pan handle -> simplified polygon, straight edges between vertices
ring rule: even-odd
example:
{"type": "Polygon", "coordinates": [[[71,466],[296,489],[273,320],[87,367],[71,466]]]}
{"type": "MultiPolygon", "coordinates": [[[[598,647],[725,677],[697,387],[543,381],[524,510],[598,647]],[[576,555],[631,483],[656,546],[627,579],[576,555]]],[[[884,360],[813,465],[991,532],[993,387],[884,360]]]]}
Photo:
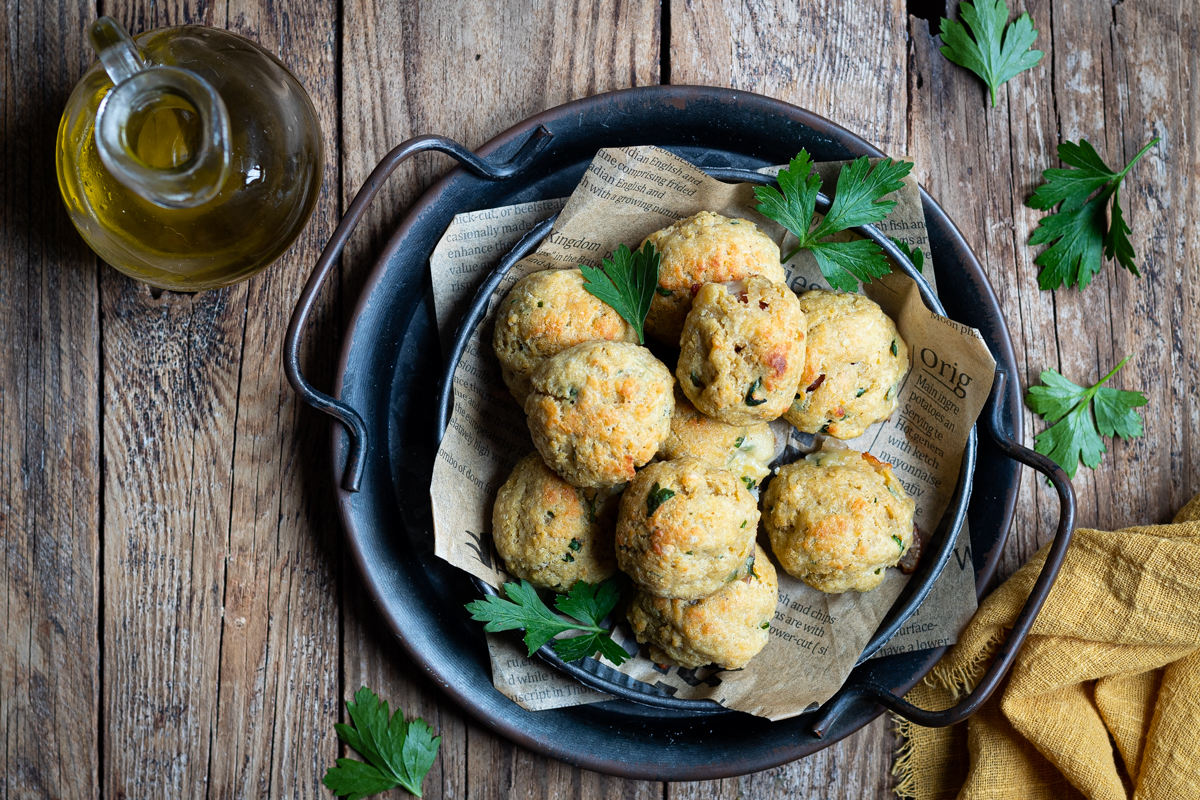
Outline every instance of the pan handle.
{"type": "Polygon", "coordinates": [[[1064,470],[1048,458],[1021,445],[1008,434],[1002,415],[1007,375],[998,370],[992,391],[992,412],[989,428],[996,445],[1005,455],[1044,474],[1054,486],[1060,501],[1059,523],[1054,540],[1040,573],[1006,640],[1000,647],[993,662],[972,692],[952,708],[942,711],[931,711],[914,706],[877,682],[867,681],[849,688],[838,696],[819,716],[811,729],[816,736],[823,737],[847,708],[862,698],[870,699],[908,720],[924,727],[947,727],[972,716],[993,693],[1014,661],[1050,591],[1060,569],[1074,530],[1076,503],[1073,488],[1064,470]]]}
{"type": "Polygon", "coordinates": [[[339,258],[351,234],[390,174],[403,162],[418,153],[432,150],[448,154],[474,175],[490,180],[501,180],[512,176],[529,165],[549,144],[552,134],[543,126],[539,126],[510,160],[496,164],[481,158],[460,144],[445,137],[428,135],[415,137],[398,145],[381,160],[364,183],[329,240],[305,286],[290,321],[284,345],[284,368],[289,382],[303,401],[335,418],[344,426],[350,438],[350,447],[341,485],[348,492],[358,492],[363,474],[368,438],[366,426],[361,416],[350,406],[315,388],[302,374],[299,361],[302,336],[319,291],[339,258]]]}

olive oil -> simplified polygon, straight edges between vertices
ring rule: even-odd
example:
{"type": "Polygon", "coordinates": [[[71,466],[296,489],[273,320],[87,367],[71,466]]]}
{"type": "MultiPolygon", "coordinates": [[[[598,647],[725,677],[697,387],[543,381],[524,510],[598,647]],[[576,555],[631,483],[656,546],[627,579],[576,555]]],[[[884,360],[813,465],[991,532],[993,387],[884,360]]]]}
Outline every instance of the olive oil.
{"type": "Polygon", "coordinates": [[[137,50],[125,64],[140,56],[143,68],[120,73],[117,88],[99,63],[77,85],[60,124],[57,155],[59,186],[74,224],[93,249],[112,266],[144,282],[168,289],[192,291],[230,284],[244,279],[276,260],[298,236],[316,203],[323,167],[323,149],[316,113],[300,84],[276,59],[251,42],[221,30],[191,26],[150,32],[136,38],[137,50]]]}
{"type": "Polygon", "coordinates": [[[200,148],[201,125],[197,110],[186,99],[176,96],[168,96],[152,107],[141,112],[138,118],[130,120],[129,125],[135,156],[148,167],[163,170],[174,169],[186,164],[200,148]]]}

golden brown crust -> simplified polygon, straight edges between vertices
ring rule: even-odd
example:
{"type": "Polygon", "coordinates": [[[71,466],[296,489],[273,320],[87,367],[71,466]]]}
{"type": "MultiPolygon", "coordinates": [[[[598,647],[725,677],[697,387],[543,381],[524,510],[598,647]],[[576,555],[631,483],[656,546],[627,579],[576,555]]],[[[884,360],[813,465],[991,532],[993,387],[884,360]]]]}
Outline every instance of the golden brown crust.
{"type": "Polygon", "coordinates": [[[573,485],[594,488],[611,487],[631,481],[637,468],[649,462],[667,437],[674,408],[673,379],[668,369],[645,348],[630,343],[593,341],[577,345],[547,359],[534,374],[525,407],[532,440],[548,466],[573,485]]]}
{"type": "Polygon", "coordinates": [[[617,493],[610,489],[580,489],[567,483],[545,465],[539,454],[532,453],[519,462],[499,492],[493,511],[493,536],[497,550],[509,573],[534,585],[562,592],[569,590],[578,580],[597,584],[616,573],[613,543],[618,502],[617,493]]]}
{"type": "Polygon", "coordinates": [[[649,593],[662,597],[693,599],[704,597],[745,575],[747,560],[752,553],[760,514],[755,501],[738,477],[727,471],[714,469],[691,457],[675,461],[654,463],[639,472],[624,493],[620,507],[616,538],[618,566],[649,593]]]}
{"type": "Polygon", "coordinates": [[[754,275],[746,280],[726,284],[708,283],[699,290],[685,322],[676,374],[685,395],[704,413],[733,425],[777,419],[792,405],[804,369],[806,321],[795,294],[783,284],[754,275]]]}
{"type": "Polygon", "coordinates": [[[888,418],[897,407],[899,387],[909,369],[908,348],[892,321],[875,302],[858,294],[813,289],[800,297],[800,304],[807,317],[808,333],[805,364],[796,398],[783,417],[803,432],[827,434],[842,439],[851,439],[863,434],[870,425],[888,418]]]}
{"type": "Polygon", "coordinates": [[[731,425],[703,414],[690,403],[677,387],[670,434],[659,450],[658,457],[665,461],[694,457],[715,468],[727,470],[756,484],[769,474],[768,464],[774,459],[774,436],[769,425],[763,421],[742,425],[731,425]]]}
{"type": "Polygon", "coordinates": [[[823,450],[779,469],[767,488],[763,500],[763,521],[775,555],[786,572],[824,592],[867,591],[882,583],[886,567],[895,566],[912,542],[915,503],[908,497],[889,465],[863,453],[843,448],[823,450]]]}
{"type": "Polygon", "coordinates": [[[653,233],[642,243],[651,242],[662,255],[659,277],[660,292],[655,293],[645,325],[646,334],[671,347],[678,346],[685,319],[691,307],[694,295],[704,283],[741,280],[753,275],[762,275],[781,284],[786,280],[778,245],[748,220],[727,218],[711,212],[701,212],[653,233]]]}
{"type": "Polygon", "coordinates": [[[756,546],[753,565],[746,576],[730,583],[714,594],[700,600],[661,599],[640,588],[626,613],[638,642],[651,644],[650,657],[657,663],[672,663],[689,669],[712,663],[726,669],[742,669],[768,642],[770,625],[778,600],[778,582],[775,569],[760,547],[756,546]]]}
{"type": "Polygon", "coordinates": [[[548,358],[582,342],[599,340],[637,342],[636,332],[609,306],[584,290],[585,281],[580,269],[552,270],[531,273],[517,282],[503,299],[497,312],[493,340],[493,348],[501,364],[502,376],[517,402],[523,406],[529,392],[532,373],[548,358]]]}

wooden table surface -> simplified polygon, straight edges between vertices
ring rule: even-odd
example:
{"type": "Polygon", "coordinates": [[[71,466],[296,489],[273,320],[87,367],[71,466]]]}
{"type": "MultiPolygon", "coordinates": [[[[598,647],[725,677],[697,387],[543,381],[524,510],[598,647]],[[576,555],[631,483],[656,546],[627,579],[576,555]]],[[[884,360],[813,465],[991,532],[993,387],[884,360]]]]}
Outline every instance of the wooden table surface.
{"type": "MultiPolygon", "coordinates": [[[[889,796],[895,739],[885,718],[814,756],[770,771],[720,782],[663,784],[612,779],[542,758],[488,733],[424,679],[386,633],[344,548],[327,473],[327,421],[298,402],[280,368],[282,337],[294,303],[327,237],[373,165],[391,146],[415,134],[441,132],[474,147],[530,114],[569,100],[623,87],[665,83],[730,86],[780,98],[827,116],[892,154],[913,155],[921,183],[947,208],[980,258],[1004,307],[1025,385],[1048,367],[1091,382],[1132,352],[1118,383],[1149,394],[1145,438],[1112,446],[1099,470],[1079,473],[1080,522],[1103,527],[1165,521],[1200,485],[1198,215],[1200,24],[1192,4],[1175,0],[1027,0],[1044,60],[1001,89],[994,109],[977,79],[943,59],[930,32],[943,9],[936,0],[667,0],[591,4],[566,0],[226,0],[24,0],[6,3],[3,23],[3,179],[0,277],[0,798],[329,797],[319,780],[340,752],[332,725],[344,717],[343,702],[363,683],[427,721],[444,737],[440,756],[425,782],[426,798],[864,798],[889,796]],[[65,98],[92,60],[85,30],[98,12],[114,16],[134,32],[192,22],[229,28],[276,52],[307,87],[320,114],[326,140],[326,178],[316,213],[299,241],[280,262],[243,285],[192,295],[153,291],[100,264],[68,223],[56,188],[53,143],[65,98]],[[1120,165],[1154,134],[1163,140],[1136,169],[1121,193],[1143,274],[1141,280],[1107,266],[1087,291],[1039,292],[1028,236],[1040,215],[1023,205],[1062,141],[1087,137],[1110,163],[1120,165]]],[[[400,170],[348,252],[335,285],[325,292],[305,363],[318,385],[328,386],[344,323],[383,241],[413,199],[450,165],[431,154],[400,170]]],[[[1000,569],[1007,575],[1049,538],[1058,506],[1045,487],[1025,473],[1016,521],[1000,569]]],[[[1026,412],[1026,439],[1042,426],[1026,412]]]]}

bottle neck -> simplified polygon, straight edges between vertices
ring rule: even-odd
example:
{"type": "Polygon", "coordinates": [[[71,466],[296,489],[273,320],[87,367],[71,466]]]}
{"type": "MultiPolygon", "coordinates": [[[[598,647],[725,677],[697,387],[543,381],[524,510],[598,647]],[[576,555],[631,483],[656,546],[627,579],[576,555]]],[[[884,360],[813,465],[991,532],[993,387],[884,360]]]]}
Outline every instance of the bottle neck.
{"type": "Polygon", "coordinates": [[[99,157],[114,178],[146,200],[167,208],[187,208],[201,205],[216,196],[228,176],[232,153],[227,109],[212,85],[193,72],[173,67],[146,65],[131,38],[116,22],[104,16],[92,26],[91,39],[105,69],[115,85],[98,108],[95,134],[99,157]]]}

